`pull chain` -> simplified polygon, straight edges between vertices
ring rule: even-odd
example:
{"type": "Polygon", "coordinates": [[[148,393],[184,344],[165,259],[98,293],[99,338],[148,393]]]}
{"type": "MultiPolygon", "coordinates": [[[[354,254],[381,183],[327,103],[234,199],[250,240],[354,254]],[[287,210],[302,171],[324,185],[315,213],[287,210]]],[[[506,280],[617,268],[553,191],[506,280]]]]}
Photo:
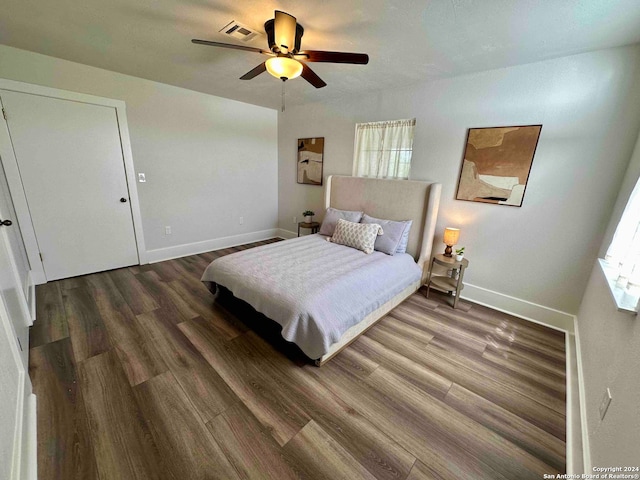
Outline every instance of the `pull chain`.
{"type": "Polygon", "coordinates": [[[282,102],[281,111],[284,112],[285,110],[285,83],[286,79],[284,77],[282,80],[282,93],[281,98],[282,102]]]}

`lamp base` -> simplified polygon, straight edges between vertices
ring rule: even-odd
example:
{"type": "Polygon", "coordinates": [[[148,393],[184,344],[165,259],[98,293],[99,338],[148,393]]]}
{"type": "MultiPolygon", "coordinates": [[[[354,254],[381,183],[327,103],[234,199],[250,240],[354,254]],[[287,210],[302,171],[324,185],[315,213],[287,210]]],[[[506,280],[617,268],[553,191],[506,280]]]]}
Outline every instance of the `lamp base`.
{"type": "Polygon", "coordinates": [[[448,257],[452,257],[452,245],[447,245],[444,254],[444,256],[448,257]]]}

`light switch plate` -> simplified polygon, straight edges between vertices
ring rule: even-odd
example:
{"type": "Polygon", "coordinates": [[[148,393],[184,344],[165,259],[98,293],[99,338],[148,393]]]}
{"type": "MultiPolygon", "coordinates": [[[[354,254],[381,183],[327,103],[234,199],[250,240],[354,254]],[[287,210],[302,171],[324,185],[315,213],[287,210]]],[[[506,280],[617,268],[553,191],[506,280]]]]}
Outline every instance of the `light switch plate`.
{"type": "Polygon", "coordinates": [[[612,399],[611,393],[609,388],[607,388],[604,394],[600,404],[599,411],[601,420],[603,420],[606,414],[612,399]]]}
{"type": "Polygon", "coordinates": [[[145,183],[146,181],[145,173],[139,173],[138,175],[138,179],[139,183],[145,183]]]}

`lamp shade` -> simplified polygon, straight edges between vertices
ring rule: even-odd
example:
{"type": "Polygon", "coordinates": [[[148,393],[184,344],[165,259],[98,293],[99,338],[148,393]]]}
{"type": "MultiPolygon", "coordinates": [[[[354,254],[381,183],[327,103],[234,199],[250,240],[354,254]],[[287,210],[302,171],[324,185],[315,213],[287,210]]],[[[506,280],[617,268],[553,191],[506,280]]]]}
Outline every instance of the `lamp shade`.
{"type": "Polygon", "coordinates": [[[459,239],[460,231],[460,229],[456,228],[445,228],[444,236],[443,237],[443,241],[446,245],[451,246],[456,245],[459,239]]]}
{"type": "Polygon", "coordinates": [[[303,68],[301,63],[294,59],[287,57],[272,57],[265,62],[266,69],[274,77],[282,79],[292,79],[298,77],[302,72],[303,68]]]}

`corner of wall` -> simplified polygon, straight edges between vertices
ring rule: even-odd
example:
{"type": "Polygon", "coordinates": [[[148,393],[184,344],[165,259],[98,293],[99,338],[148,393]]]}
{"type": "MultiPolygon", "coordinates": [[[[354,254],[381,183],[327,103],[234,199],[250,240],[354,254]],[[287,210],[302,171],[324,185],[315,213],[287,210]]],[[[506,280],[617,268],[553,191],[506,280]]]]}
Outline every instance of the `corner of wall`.
{"type": "Polygon", "coordinates": [[[289,239],[297,237],[297,233],[282,228],[278,228],[280,229],[277,229],[277,236],[284,239],[289,239]]]}

